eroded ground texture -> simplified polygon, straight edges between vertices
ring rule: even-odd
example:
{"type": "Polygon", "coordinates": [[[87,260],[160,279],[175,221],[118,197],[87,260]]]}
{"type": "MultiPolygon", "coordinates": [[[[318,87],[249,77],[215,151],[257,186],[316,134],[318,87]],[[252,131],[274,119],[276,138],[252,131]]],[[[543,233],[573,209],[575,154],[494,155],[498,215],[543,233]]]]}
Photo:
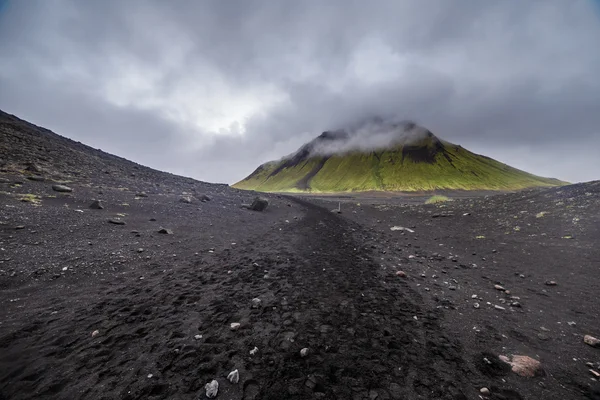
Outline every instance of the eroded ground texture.
{"type": "Polygon", "coordinates": [[[584,334],[600,339],[600,182],[496,195],[456,193],[454,201],[424,206],[424,196],[359,195],[339,197],[296,197],[266,194],[270,206],[260,213],[239,206],[252,201],[256,194],[158,172],[83,146],[3,113],[0,130],[0,399],[204,399],[207,382],[218,381],[218,399],[599,399],[600,348],[584,343],[584,334]],[[498,357],[524,355],[541,362],[533,377],[520,376],[498,357]],[[238,369],[239,383],[228,382],[227,374],[238,369]],[[69,187],[71,192],[55,191],[56,183],[69,187]],[[102,209],[88,208],[94,200],[101,200],[102,209]]]}

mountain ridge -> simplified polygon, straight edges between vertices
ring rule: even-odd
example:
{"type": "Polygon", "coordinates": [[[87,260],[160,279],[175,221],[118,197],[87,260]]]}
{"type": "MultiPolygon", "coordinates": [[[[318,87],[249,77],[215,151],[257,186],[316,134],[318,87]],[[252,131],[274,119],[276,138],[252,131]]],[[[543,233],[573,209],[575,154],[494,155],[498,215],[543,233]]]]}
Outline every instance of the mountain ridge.
{"type": "Polygon", "coordinates": [[[440,139],[430,131],[413,123],[409,123],[375,125],[375,134],[364,136],[343,130],[326,131],[290,155],[278,161],[272,161],[262,164],[247,177],[231,186],[241,189],[275,192],[319,192],[401,191],[470,190],[514,190],[542,186],[559,186],[567,183],[557,179],[540,177],[512,167],[485,156],[473,153],[461,146],[440,139]],[[366,149],[360,149],[361,141],[366,144],[366,149]]]}

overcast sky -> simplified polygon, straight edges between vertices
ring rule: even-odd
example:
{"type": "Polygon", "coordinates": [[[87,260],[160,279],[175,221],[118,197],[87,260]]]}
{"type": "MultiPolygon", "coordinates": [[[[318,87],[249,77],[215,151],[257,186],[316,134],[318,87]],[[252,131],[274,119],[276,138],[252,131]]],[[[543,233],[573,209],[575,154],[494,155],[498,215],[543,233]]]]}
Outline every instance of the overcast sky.
{"type": "Polygon", "coordinates": [[[536,174],[573,181],[600,180],[600,4],[593,0],[516,0],[494,1],[468,0],[326,0],[275,1],[229,0],[126,0],[0,0],[0,109],[84,143],[152,167],[208,181],[232,183],[251,173],[260,163],[287,155],[324,130],[343,127],[363,117],[384,114],[417,121],[441,138],[536,174]]]}

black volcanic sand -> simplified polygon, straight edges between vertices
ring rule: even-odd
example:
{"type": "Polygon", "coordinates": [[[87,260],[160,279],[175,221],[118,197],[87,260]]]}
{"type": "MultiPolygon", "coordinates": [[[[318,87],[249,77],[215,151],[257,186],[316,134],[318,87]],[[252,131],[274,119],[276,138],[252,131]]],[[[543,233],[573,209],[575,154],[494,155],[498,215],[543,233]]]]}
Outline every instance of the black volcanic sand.
{"type": "Polygon", "coordinates": [[[0,124],[0,359],[0,399],[206,399],[204,385],[215,378],[220,384],[218,399],[600,399],[600,387],[589,369],[600,370],[600,350],[583,343],[585,333],[600,338],[600,182],[470,199],[457,192],[455,201],[437,205],[421,205],[424,197],[379,195],[302,197],[268,195],[270,205],[263,213],[240,208],[256,194],[161,173],[67,140],[13,118],[0,124]],[[497,359],[499,355],[527,355],[541,361],[544,373],[534,378],[519,377],[497,359]],[[57,193],[51,188],[58,180],[74,189],[72,193],[57,193]],[[225,376],[238,368],[240,382],[232,385],[225,376]],[[87,208],[94,198],[103,200],[104,210],[87,208]],[[26,170],[29,161],[40,163],[38,172],[26,170]],[[415,233],[389,230],[393,225],[413,229],[415,233]],[[180,202],[181,196],[192,196],[192,204],[180,202]],[[479,395],[482,387],[489,388],[491,396],[479,395]],[[241,323],[240,330],[231,331],[230,323],[241,323]],[[493,289],[501,283],[511,294],[493,289]],[[158,234],[160,228],[172,229],[172,234],[158,234]],[[255,297],[261,300],[259,308],[251,308],[255,297]],[[124,221],[125,225],[110,224],[109,219],[124,221]],[[299,356],[302,348],[309,348],[307,357],[299,356]],[[341,202],[341,214],[331,212],[341,202]],[[212,199],[201,203],[202,194],[212,199]]]}

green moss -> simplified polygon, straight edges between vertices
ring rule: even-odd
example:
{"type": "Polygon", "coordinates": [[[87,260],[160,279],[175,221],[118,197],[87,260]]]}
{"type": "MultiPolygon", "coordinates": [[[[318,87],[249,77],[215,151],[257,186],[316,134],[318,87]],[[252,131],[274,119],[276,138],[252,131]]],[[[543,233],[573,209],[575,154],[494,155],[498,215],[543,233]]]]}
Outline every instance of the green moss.
{"type": "Polygon", "coordinates": [[[434,195],[425,201],[425,204],[434,204],[446,202],[452,200],[446,196],[438,195],[434,195]]]}
{"type": "Polygon", "coordinates": [[[30,203],[34,205],[41,205],[41,197],[37,195],[33,194],[23,194],[18,196],[18,197],[20,201],[30,203]]]}
{"type": "Polygon", "coordinates": [[[342,155],[331,156],[326,160],[320,156],[310,158],[292,167],[284,168],[273,174],[286,160],[264,164],[247,178],[233,185],[235,188],[271,192],[294,192],[305,191],[321,193],[334,192],[369,191],[432,191],[441,189],[454,190],[515,190],[539,186],[558,186],[567,183],[554,179],[539,177],[511,167],[489,158],[475,154],[459,146],[444,142],[444,151],[436,154],[432,162],[419,161],[404,155],[401,146],[388,150],[376,152],[353,152],[342,155]],[[308,188],[304,188],[301,182],[308,182],[308,188]],[[312,171],[314,176],[309,175],[312,171]]]}

